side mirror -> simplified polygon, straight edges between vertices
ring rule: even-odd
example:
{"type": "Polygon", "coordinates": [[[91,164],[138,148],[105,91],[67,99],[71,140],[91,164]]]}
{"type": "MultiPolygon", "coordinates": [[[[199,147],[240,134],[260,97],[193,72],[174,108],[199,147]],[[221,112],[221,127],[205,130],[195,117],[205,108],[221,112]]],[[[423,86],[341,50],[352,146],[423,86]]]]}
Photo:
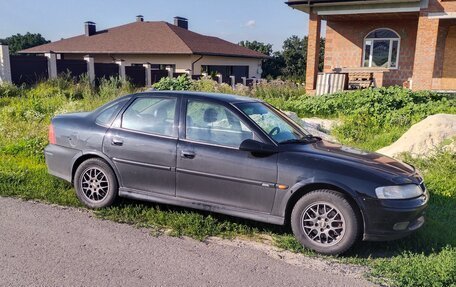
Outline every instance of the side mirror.
{"type": "Polygon", "coordinates": [[[239,150],[251,152],[252,154],[265,155],[276,153],[278,152],[278,148],[275,146],[270,144],[266,144],[252,139],[245,139],[241,144],[239,148],[239,150]]]}

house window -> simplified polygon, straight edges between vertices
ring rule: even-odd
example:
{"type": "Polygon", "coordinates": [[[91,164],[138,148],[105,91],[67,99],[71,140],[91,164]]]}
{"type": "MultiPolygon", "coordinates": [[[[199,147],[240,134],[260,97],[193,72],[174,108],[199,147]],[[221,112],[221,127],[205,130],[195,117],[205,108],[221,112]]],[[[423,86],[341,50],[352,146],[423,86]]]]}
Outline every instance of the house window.
{"type": "Polygon", "coordinates": [[[399,53],[400,47],[400,38],[397,33],[390,29],[383,28],[381,29],[377,29],[369,33],[366,37],[364,41],[363,58],[363,67],[381,67],[394,69],[398,68],[399,53]]]}

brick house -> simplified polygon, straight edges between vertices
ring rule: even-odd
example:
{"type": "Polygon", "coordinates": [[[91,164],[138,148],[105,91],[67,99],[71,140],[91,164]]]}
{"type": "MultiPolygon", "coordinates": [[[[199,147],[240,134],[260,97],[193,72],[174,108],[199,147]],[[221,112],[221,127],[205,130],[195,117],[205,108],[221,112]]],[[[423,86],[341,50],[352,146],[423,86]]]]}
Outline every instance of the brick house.
{"type": "Polygon", "coordinates": [[[315,91],[318,71],[318,56],[321,21],[326,19],[326,42],[324,62],[324,73],[340,72],[349,74],[355,72],[370,72],[376,85],[381,86],[397,85],[410,87],[414,90],[425,90],[456,91],[456,1],[452,0],[327,0],[291,0],[287,3],[290,7],[309,13],[309,39],[307,61],[306,90],[315,91]]]}
{"type": "Polygon", "coordinates": [[[122,62],[124,66],[137,66],[150,65],[153,70],[167,70],[171,73],[196,75],[216,73],[222,76],[223,80],[228,82],[231,76],[235,76],[236,82],[240,82],[242,78],[261,78],[261,64],[266,55],[216,37],[204,35],[188,30],[188,19],[180,17],[174,17],[174,24],[163,21],[144,21],[143,15],[138,15],[134,22],[119,26],[101,30],[97,30],[94,22],[86,22],[84,26],[84,34],[23,50],[19,53],[26,54],[41,54],[52,53],[56,55],[57,59],[74,60],[82,60],[87,57],[93,58],[95,63],[115,63],[122,62]]]}

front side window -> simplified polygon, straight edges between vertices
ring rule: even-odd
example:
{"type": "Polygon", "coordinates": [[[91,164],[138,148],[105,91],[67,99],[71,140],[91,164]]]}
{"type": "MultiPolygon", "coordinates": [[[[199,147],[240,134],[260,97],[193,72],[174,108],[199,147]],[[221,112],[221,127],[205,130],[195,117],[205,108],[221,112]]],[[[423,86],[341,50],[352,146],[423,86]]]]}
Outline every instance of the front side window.
{"type": "Polygon", "coordinates": [[[238,148],[243,141],[247,139],[253,139],[254,135],[252,131],[232,112],[224,106],[217,104],[208,102],[193,100],[189,100],[187,105],[186,122],[186,139],[212,144],[238,148]]]}
{"type": "Polygon", "coordinates": [[[367,35],[364,41],[363,55],[363,67],[373,67],[396,68],[398,67],[399,49],[400,40],[399,35],[395,32],[389,29],[378,29],[373,31],[367,35]]]}
{"type": "Polygon", "coordinates": [[[177,98],[150,97],[146,98],[138,98],[127,108],[123,115],[121,127],[126,129],[148,133],[169,136],[177,136],[174,128],[176,104],[177,98]]]}
{"type": "Polygon", "coordinates": [[[279,113],[266,105],[260,102],[253,102],[251,103],[242,103],[237,105],[238,108],[249,117],[266,133],[275,141],[278,143],[281,143],[293,140],[298,140],[306,136],[305,132],[297,127],[291,124],[278,114],[279,113]]]}

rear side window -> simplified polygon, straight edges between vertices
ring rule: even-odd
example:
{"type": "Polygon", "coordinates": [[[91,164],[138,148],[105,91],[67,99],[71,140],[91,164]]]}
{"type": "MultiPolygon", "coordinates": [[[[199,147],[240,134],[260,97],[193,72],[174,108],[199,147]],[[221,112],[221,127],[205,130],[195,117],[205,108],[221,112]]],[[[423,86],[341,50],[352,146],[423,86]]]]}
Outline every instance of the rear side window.
{"type": "Polygon", "coordinates": [[[110,106],[105,109],[97,116],[96,121],[97,124],[105,126],[110,124],[114,118],[120,110],[129,99],[124,99],[110,106]]]}
{"type": "Polygon", "coordinates": [[[170,136],[176,136],[175,121],[175,115],[177,98],[149,97],[147,98],[137,98],[125,111],[122,118],[122,128],[148,133],[170,136]]]}

